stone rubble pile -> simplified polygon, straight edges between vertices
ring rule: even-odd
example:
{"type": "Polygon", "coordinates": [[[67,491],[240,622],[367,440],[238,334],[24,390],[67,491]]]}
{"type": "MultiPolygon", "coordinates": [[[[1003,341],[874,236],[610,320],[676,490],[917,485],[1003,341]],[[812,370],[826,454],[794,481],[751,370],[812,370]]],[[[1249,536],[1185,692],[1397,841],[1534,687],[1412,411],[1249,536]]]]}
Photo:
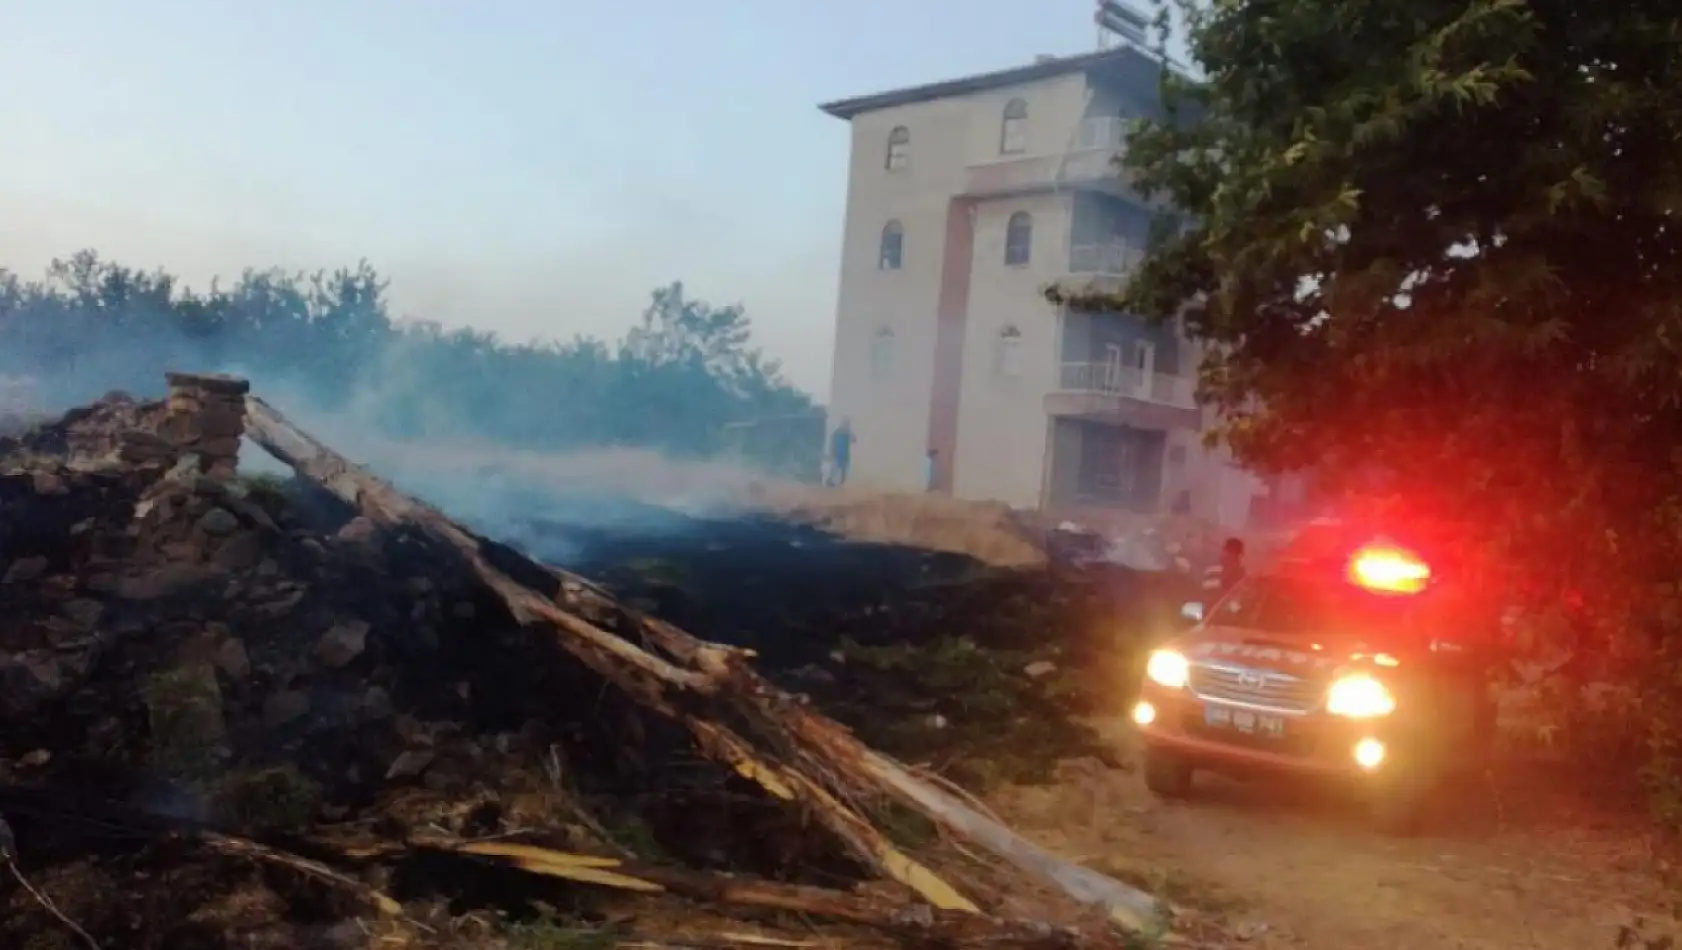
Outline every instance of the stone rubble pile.
{"type": "Polygon", "coordinates": [[[244,382],[173,373],[167,404],[138,403],[120,394],[0,445],[0,655],[0,776],[50,781],[54,770],[89,760],[170,786],[211,818],[228,791],[251,774],[284,767],[325,798],[367,798],[398,778],[442,788],[471,786],[473,779],[431,765],[443,761],[438,735],[465,735],[462,720],[490,722],[492,734],[458,744],[470,760],[488,748],[510,750],[534,711],[518,709],[514,697],[542,673],[518,627],[494,599],[415,540],[381,531],[344,511],[325,524],[295,496],[297,485],[236,478],[244,382]],[[461,657],[468,639],[480,646],[478,663],[461,657]],[[395,694],[416,707],[402,712],[395,694]]]}

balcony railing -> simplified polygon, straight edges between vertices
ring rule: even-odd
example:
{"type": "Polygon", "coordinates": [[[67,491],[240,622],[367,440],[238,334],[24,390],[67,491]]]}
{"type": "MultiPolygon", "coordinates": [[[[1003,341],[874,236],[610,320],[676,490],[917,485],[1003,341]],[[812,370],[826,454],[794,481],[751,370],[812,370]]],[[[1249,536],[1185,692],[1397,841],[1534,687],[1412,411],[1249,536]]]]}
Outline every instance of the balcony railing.
{"type": "Polygon", "coordinates": [[[1130,175],[1117,167],[1114,160],[1135,120],[1112,116],[1097,116],[1082,119],[1065,145],[1066,151],[1026,155],[986,156],[968,166],[964,193],[977,196],[989,196],[1073,186],[1095,188],[1122,196],[1134,196],[1130,175]]]}
{"type": "Polygon", "coordinates": [[[1076,274],[1126,276],[1136,268],[1143,258],[1143,251],[1126,243],[1112,241],[1100,243],[1071,245],[1069,272],[1076,274]]]}
{"type": "Polygon", "coordinates": [[[1082,119],[1078,129],[1075,144],[1075,150],[1118,150],[1124,146],[1127,135],[1132,129],[1138,120],[1113,116],[1099,116],[1082,119]]]}
{"type": "Polygon", "coordinates": [[[1162,373],[1146,373],[1134,367],[1110,362],[1066,362],[1061,365],[1059,388],[1061,392],[1112,395],[1179,408],[1195,409],[1195,380],[1191,377],[1162,373]]]}

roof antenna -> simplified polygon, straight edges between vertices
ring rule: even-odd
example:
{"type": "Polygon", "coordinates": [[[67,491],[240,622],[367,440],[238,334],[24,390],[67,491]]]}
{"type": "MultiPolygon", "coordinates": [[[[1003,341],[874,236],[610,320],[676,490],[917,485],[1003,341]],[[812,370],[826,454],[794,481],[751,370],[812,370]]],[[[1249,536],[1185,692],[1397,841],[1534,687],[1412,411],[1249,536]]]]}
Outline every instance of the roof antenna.
{"type": "Polygon", "coordinates": [[[1097,0],[1093,19],[1097,29],[1097,46],[1100,51],[1112,49],[1119,44],[1143,49],[1149,46],[1146,31],[1151,22],[1147,15],[1132,5],[1118,0],[1097,0]]]}

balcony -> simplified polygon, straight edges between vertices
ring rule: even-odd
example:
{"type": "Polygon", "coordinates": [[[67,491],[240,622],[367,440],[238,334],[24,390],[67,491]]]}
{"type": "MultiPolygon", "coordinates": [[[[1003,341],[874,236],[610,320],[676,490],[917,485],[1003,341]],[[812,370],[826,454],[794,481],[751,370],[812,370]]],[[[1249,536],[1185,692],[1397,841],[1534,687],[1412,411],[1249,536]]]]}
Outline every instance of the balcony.
{"type": "Polygon", "coordinates": [[[1154,430],[1200,427],[1200,414],[1195,397],[1195,380],[1191,377],[1162,373],[1146,373],[1133,367],[1110,362],[1066,362],[1061,365],[1057,389],[1044,398],[1045,411],[1052,416],[1075,417],[1154,430]]]}
{"type": "Polygon", "coordinates": [[[1065,279],[1060,282],[1068,289],[1078,289],[1088,293],[1119,294],[1125,290],[1127,281],[1136,270],[1143,259],[1143,251],[1137,247],[1117,240],[1097,243],[1075,244],[1070,245],[1065,279]]]}
{"type": "Polygon", "coordinates": [[[996,197],[1073,188],[1095,190],[1137,200],[1129,182],[1115,164],[1114,158],[1123,146],[1132,121],[1114,117],[1091,117],[1081,121],[1070,138],[1068,151],[1043,155],[1012,155],[970,165],[967,170],[965,194],[972,197],[996,197]]]}
{"type": "Polygon", "coordinates": [[[1112,277],[1125,277],[1131,274],[1143,259],[1143,250],[1118,240],[1096,243],[1070,245],[1068,270],[1070,274],[1112,277]]]}
{"type": "Polygon", "coordinates": [[[1109,362],[1070,362],[1062,364],[1058,390],[1064,392],[1122,395],[1164,405],[1186,408],[1196,408],[1195,381],[1192,377],[1161,373],[1145,373],[1132,367],[1109,362]]]}

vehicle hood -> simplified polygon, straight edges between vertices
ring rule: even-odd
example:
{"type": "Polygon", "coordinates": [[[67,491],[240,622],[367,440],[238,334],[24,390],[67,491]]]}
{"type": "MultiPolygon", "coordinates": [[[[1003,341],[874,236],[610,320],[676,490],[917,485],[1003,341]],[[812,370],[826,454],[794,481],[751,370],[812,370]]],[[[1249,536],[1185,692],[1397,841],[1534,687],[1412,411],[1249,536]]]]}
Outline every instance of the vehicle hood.
{"type": "Polygon", "coordinates": [[[1358,635],[1307,635],[1283,634],[1210,624],[1197,627],[1182,638],[1181,647],[1188,659],[1194,662],[1225,662],[1241,666],[1285,672],[1300,676],[1328,675],[1358,655],[1381,648],[1358,635]]]}

